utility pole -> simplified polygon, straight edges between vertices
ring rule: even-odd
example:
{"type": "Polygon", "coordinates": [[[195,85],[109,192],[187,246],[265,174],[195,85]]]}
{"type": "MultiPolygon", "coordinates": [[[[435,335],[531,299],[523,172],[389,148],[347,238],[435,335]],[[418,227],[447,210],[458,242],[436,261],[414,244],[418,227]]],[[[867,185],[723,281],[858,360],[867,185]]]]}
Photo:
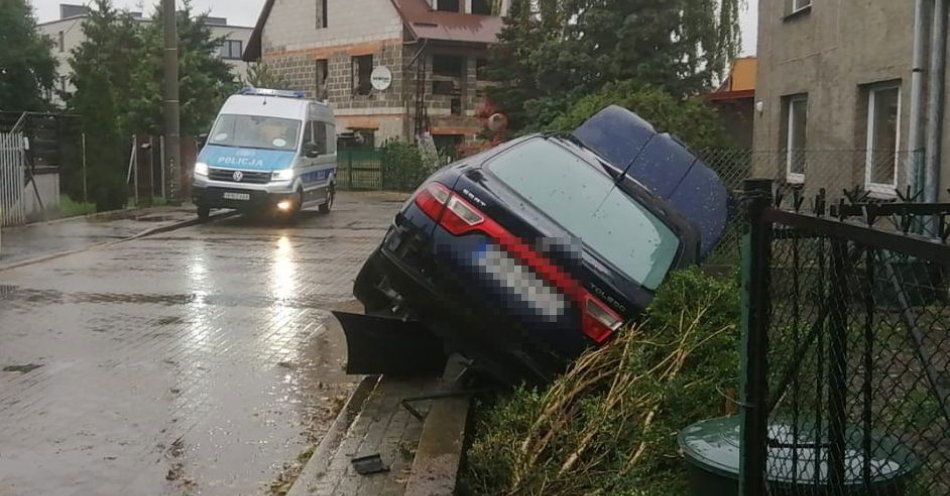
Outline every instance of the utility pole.
{"type": "Polygon", "coordinates": [[[175,0],[162,0],[162,10],[164,18],[164,110],[165,154],[165,167],[167,171],[166,177],[168,181],[168,203],[177,205],[181,203],[180,192],[181,187],[180,140],[179,76],[178,71],[178,46],[176,21],[177,17],[175,0]]]}

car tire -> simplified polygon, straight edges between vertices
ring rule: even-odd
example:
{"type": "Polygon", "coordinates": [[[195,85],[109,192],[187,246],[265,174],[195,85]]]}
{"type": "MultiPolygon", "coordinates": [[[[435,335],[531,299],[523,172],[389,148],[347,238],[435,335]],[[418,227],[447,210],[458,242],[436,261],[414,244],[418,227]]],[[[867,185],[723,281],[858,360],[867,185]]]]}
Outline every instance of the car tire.
{"type": "Polygon", "coordinates": [[[332,208],[335,198],[335,184],[331,183],[328,187],[327,195],[327,199],[324,203],[319,206],[320,213],[326,214],[330,212],[332,208]]]}
{"type": "Polygon", "coordinates": [[[205,220],[209,219],[210,215],[210,207],[199,205],[197,207],[197,215],[200,220],[205,220]]]}

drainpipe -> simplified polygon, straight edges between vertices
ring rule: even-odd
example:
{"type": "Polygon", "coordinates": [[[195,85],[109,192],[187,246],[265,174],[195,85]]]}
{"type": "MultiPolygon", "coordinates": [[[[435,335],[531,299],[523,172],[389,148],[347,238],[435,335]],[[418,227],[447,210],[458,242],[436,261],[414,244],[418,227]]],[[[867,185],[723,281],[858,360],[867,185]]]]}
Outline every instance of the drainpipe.
{"type": "Polygon", "coordinates": [[[929,75],[928,121],[926,145],[927,156],[926,160],[924,188],[924,201],[929,202],[936,202],[939,196],[941,157],[941,144],[944,109],[944,94],[947,30],[948,0],[935,0],[931,46],[931,71],[929,75]]]}
{"type": "Polygon", "coordinates": [[[909,135],[909,145],[912,161],[909,167],[905,167],[906,181],[912,196],[917,195],[923,188],[925,151],[924,116],[924,75],[926,60],[926,29],[925,25],[928,0],[916,0],[915,13],[911,83],[911,93],[909,135]]]}

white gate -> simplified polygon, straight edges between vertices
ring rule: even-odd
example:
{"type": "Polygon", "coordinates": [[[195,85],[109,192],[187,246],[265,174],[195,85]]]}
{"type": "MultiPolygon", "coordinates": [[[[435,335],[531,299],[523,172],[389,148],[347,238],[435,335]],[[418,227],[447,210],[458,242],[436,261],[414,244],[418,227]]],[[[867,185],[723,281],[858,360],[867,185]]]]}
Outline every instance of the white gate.
{"type": "Polygon", "coordinates": [[[22,198],[25,192],[24,145],[24,140],[21,133],[6,134],[0,132],[0,225],[6,226],[26,223],[26,213],[22,198]]]}

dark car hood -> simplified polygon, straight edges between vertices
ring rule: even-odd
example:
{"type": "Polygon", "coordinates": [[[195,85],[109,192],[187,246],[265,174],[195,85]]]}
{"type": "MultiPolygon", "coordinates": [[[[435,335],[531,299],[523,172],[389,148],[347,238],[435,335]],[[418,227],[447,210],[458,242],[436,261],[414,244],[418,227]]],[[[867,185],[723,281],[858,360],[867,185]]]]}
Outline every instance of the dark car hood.
{"type": "Polygon", "coordinates": [[[696,157],[687,147],[668,134],[657,133],[653,126],[631,111],[618,106],[610,106],[599,112],[574,131],[573,135],[586,146],[648,188],[656,195],[666,200],[671,207],[695,226],[701,236],[700,256],[705,257],[719,242],[723,235],[730,212],[730,198],[727,190],[717,174],[696,157]]]}

